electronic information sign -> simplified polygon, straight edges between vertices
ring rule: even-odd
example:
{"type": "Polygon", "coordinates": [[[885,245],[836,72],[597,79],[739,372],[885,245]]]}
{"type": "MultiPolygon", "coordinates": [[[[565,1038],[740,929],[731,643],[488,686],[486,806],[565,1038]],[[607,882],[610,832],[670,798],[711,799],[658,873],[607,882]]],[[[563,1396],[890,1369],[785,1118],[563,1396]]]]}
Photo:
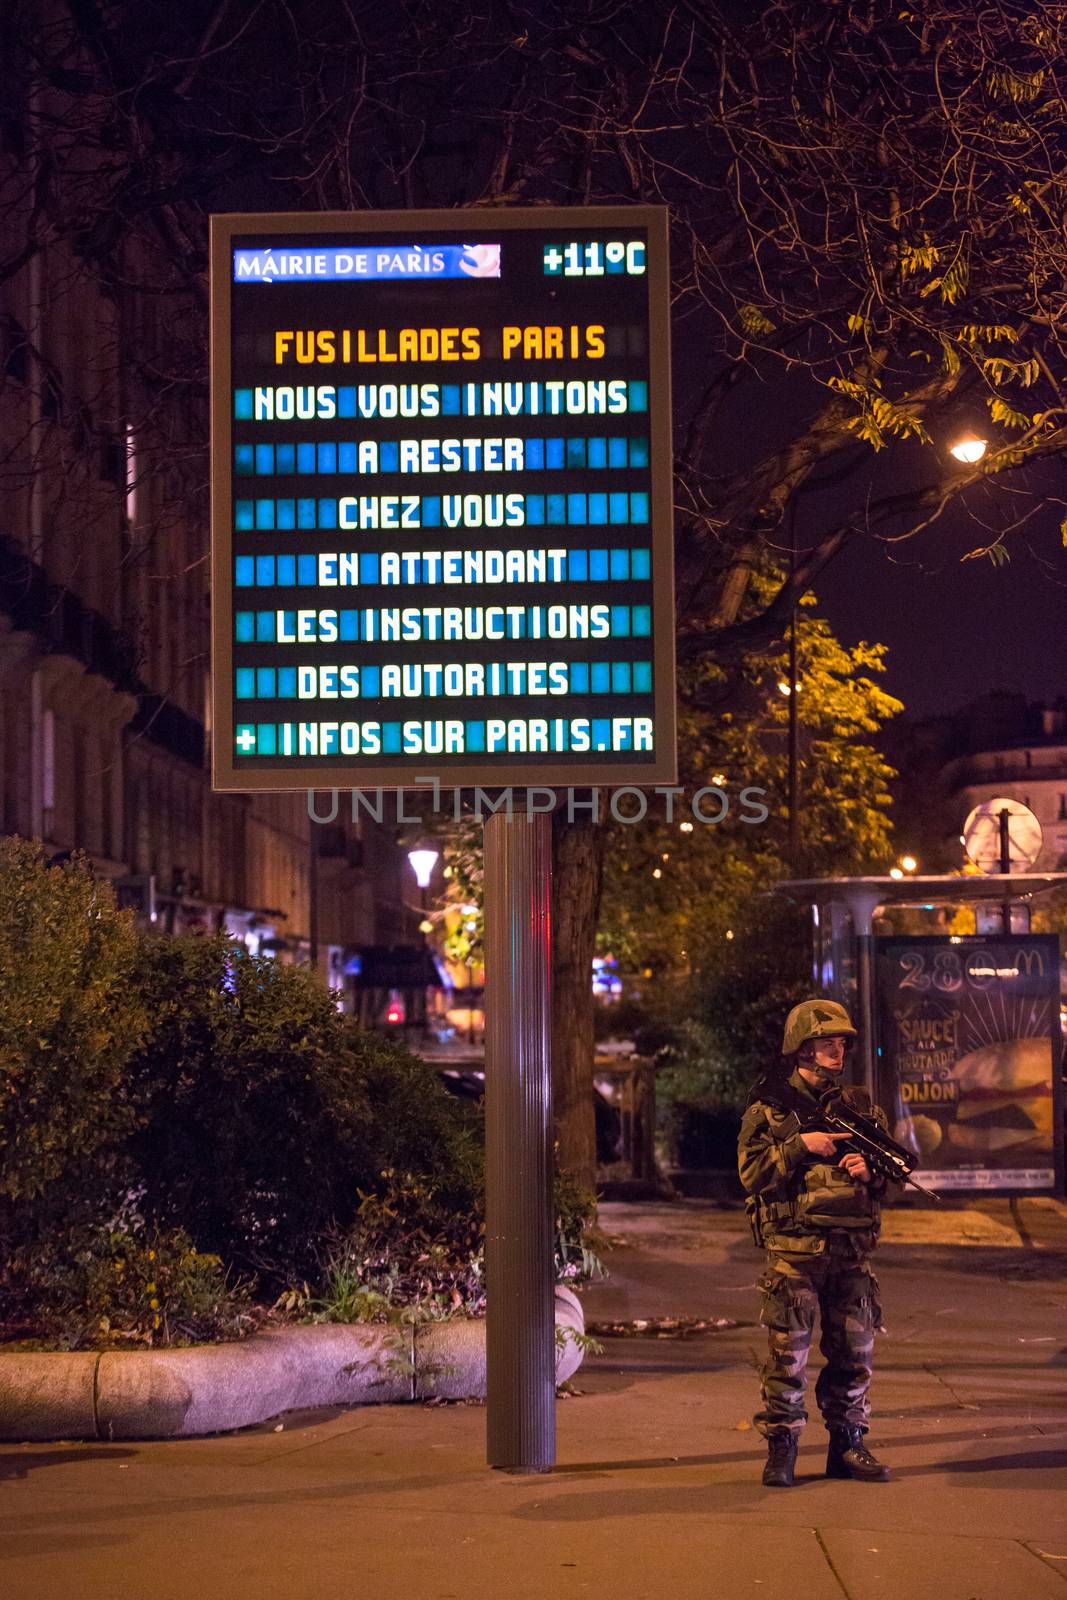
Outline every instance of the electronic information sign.
{"type": "Polygon", "coordinates": [[[675,781],[674,676],[667,226],[662,207],[215,217],[212,224],[214,784],[228,790],[414,785],[421,776],[456,785],[661,783],[675,781]]]}

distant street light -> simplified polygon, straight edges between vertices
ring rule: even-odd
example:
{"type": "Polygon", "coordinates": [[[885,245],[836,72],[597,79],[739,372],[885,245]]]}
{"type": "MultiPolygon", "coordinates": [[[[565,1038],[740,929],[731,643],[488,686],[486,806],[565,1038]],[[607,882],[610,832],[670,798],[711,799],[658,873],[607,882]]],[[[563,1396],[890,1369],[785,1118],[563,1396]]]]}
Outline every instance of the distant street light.
{"type": "Polygon", "coordinates": [[[903,878],[904,874],[900,867],[895,866],[890,869],[889,874],[890,877],[898,880],[903,878]]]}
{"type": "Polygon", "coordinates": [[[434,867],[439,857],[439,852],[434,849],[417,849],[407,852],[407,858],[416,878],[417,883],[421,890],[429,887],[434,867]]]}
{"type": "Polygon", "coordinates": [[[988,441],[971,434],[966,434],[950,446],[950,454],[957,460],[965,464],[975,464],[982,459],[988,447],[988,441]]]}
{"type": "MultiPolygon", "coordinates": [[[[433,924],[428,915],[427,898],[427,890],[430,884],[434,868],[439,858],[439,851],[429,848],[417,848],[407,852],[407,858],[415,876],[420,892],[421,919],[418,927],[426,941],[433,930],[433,924]]],[[[429,1027],[427,992],[423,988],[420,1009],[421,1014],[418,1020],[424,1033],[428,1035],[429,1027]]]]}
{"type": "Polygon", "coordinates": [[[915,857],[909,854],[902,857],[900,861],[900,865],[904,872],[911,873],[917,870],[919,863],[915,857]]]}

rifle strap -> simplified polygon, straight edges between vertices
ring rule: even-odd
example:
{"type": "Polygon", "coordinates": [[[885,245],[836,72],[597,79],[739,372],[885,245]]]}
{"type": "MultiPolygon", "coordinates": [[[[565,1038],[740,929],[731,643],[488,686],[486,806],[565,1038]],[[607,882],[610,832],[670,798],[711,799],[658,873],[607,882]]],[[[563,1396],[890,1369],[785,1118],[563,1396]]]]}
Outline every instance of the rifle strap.
{"type": "Polygon", "coordinates": [[[760,1078],[753,1086],[747,1101],[748,1106],[758,1102],[772,1108],[783,1117],[791,1115],[796,1117],[798,1126],[806,1124],[818,1116],[818,1106],[806,1097],[801,1095],[790,1081],[779,1074],[769,1074],[760,1078]]]}

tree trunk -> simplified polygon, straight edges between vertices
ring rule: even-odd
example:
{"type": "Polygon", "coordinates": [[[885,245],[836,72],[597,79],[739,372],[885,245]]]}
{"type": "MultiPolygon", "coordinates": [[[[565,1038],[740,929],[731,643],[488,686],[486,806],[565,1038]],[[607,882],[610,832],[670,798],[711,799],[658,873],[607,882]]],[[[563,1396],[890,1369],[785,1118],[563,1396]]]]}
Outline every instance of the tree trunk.
{"type": "Polygon", "coordinates": [[[551,1065],[558,1166],[586,1189],[594,1189],[596,1172],[595,1114],[593,1097],[594,1023],[592,984],[592,963],[602,883],[605,829],[587,819],[568,824],[565,811],[554,816],[552,922],[552,1014],[551,1065]]]}

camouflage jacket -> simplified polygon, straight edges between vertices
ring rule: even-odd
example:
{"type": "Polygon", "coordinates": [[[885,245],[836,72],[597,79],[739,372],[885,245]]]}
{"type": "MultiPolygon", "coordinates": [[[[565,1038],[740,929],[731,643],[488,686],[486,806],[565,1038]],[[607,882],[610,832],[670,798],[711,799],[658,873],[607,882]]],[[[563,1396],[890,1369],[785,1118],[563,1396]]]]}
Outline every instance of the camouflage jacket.
{"type": "MultiPolygon", "coordinates": [[[[818,1103],[800,1074],[794,1071],[782,1101],[776,1104],[769,1086],[763,1099],[758,1088],[745,1113],[739,1135],[738,1156],[739,1175],[748,1196],[747,1207],[756,1242],[776,1251],[809,1254],[825,1253],[830,1234],[845,1229],[859,1247],[873,1247],[880,1226],[880,1199],[885,1183],[877,1178],[868,1185],[852,1178],[840,1165],[812,1155],[802,1141],[799,1116],[784,1103],[793,1097],[802,1112],[811,1111],[813,1129],[817,1127],[818,1103]]],[[[843,1091],[842,1099],[887,1126],[885,1114],[870,1102],[865,1090],[852,1087],[843,1091]]]]}

